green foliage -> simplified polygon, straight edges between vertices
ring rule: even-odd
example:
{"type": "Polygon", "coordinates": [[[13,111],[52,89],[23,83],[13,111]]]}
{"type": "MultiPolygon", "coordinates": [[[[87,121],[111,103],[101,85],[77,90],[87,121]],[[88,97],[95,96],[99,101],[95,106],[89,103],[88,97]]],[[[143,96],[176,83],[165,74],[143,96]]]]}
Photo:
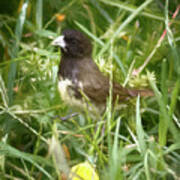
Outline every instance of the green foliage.
{"type": "Polygon", "coordinates": [[[0,175],[1,179],[59,179],[68,172],[70,167],[86,160],[90,161],[96,168],[101,179],[111,179],[115,180],[130,179],[178,179],[180,175],[179,171],[180,163],[180,145],[179,141],[180,135],[180,90],[180,27],[180,6],[178,11],[178,1],[146,0],[148,1],[132,0],[125,1],[121,0],[102,0],[98,1],[92,0],[77,0],[67,1],[51,0],[37,1],[21,0],[19,1],[8,1],[8,6],[5,1],[0,2],[0,126],[0,175]],[[57,90],[57,74],[60,54],[51,44],[52,39],[59,35],[63,29],[79,29],[92,39],[93,45],[93,58],[103,73],[109,76],[125,86],[130,86],[136,88],[147,87],[153,89],[155,96],[145,99],[138,97],[125,104],[121,105],[120,110],[116,111],[112,108],[111,95],[108,99],[105,114],[93,118],[88,111],[74,117],[61,119],[57,117],[67,117],[75,111],[62,102],[57,90]],[[64,155],[62,149],[65,145],[66,150],[64,155]],[[166,28],[166,36],[162,36],[166,28]],[[176,10],[176,17],[172,16],[176,10]],[[133,75],[139,72],[137,76],[133,75]],[[69,153],[71,158],[67,157],[69,153]]]}

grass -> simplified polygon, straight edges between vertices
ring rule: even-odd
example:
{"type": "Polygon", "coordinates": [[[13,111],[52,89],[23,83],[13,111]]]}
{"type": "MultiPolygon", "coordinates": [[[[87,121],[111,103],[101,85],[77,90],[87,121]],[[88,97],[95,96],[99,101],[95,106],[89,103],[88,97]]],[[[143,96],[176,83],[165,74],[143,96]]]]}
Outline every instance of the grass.
{"type": "Polygon", "coordinates": [[[179,5],[177,1],[172,2],[152,1],[111,1],[103,0],[97,1],[93,0],[85,1],[45,1],[39,0],[35,1],[21,0],[14,5],[14,10],[9,13],[8,6],[4,6],[7,13],[0,14],[0,95],[0,139],[0,179],[63,179],[64,175],[68,174],[71,167],[88,160],[96,170],[101,179],[121,180],[126,179],[132,180],[169,179],[179,179],[180,155],[180,145],[179,141],[180,135],[180,98],[179,94],[180,84],[179,44],[180,32],[179,28],[180,18],[179,5]],[[103,73],[109,76],[111,80],[115,80],[127,87],[140,88],[152,88],[155,93],[154,97],[146,98],[138,97],[123,105],[119,111],[115,111],[112,107],[112,95],[108,98],[105,114],[97,117],[94,121],[89,111],[63,121],[55,116],[65,117],[75,112],[61,100],[57,88],[57,75],[60,53],[51,46],[52,39],[60,34],[61,30],[67,28],[72,28],[81,30],[91,38],[93,43],[93,58],[103,73]]]}

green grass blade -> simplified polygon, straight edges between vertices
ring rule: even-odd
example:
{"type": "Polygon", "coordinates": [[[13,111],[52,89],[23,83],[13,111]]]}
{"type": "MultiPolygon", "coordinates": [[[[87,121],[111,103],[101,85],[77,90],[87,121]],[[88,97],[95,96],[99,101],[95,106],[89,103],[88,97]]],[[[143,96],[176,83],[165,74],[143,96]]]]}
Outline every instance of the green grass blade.
{"type": "Polygon", "coordinates": [[[105,10],[99,5],[98,1],[94,0],[90,0],[90,1],[94,6],[94,8],[95,6],[102,15],[109,23],[113,23],[113,20],[105,10]]]}
{"type": "Polygon", "coordinates": [[[162,64],[161,77],[161,87],[162,95],[160,99],[159,98],[160,108],[160,115],[159,132],[159,136],[160,144],[164,146],[165,144],[166,146],[167,133],[169,125],[170,119],[170,118],[167,112],[167,108],[165,107],[167,107],[168,99],[168,93],[166,84],[167,76],[167,67],[165,59],[162,64]]]}
{"type": "Polygon", "coordinates": [[[137,97],[136,106],[136,130],[138,142],[139,148],[143,154],[144,154],[146,150],[145,135],[142,125],[140,110],[140,96],[137,97]]]}
{"type": "Polygon", "coordinates": [[[8,108],[8,97],[6,89],[5,84],[1,75],[0,73],[0,94],[2,99],[3,105],[5,108],[8,108]]]}
{"type": "Polygon", "coordinates": [[[172,116],[175,110],[178,98],[179,91],[180,87],[180,80],[179,78],[176,82],[175,86],[172,92],[171,99],[170,107],[169,112],[170,118],[172,116]]]}
{"type": "MultiPolygon", "coordinates": [[[[26,13],[28,5],[29,0],[26,0],[23,5],[21,11],[21,12],[17,21],[16,27],[15,30],[15,36],[16,38],[12,48],[11,57],[12,58],[16,58],[18,54],[19,49],[19,45],[22,35],[23,28],[26,16],[26,13]]],[[[12,104],[13,98],[13,91],[15,76],[16,76],[17,62],[12,62],[10,65],[10,67],[8,75],[8,92],[9,100],[9,104],[12,104]]]]}
{"type": "Polygon", "coordinates": [[[41,0],[37,0],[36,3],[36,25],[38,30],[41,30],[43,25],[42,23],[43,11],[43,1],[41,0]]]}
{"type": "Polygon", "coordinates": [[[154,92],[158,102],[160,108],[159,121],[159,128],[158,132],[159,134],[159,143],[162,147],[163,146],[166,144],[167,127],[168,129],[167,123],[169,122],[169,118],[166,108],[166,106],[163,100],[162,95],[158,89],[154,82],[150,81],[151,86],[154,92]]]}
{"type": "Polygon", "coordinates": [[[146,1],[131,14],[119,27],[109,40],[102,49],[99,54],[100,55],[101,55],[109,48],[110,44],[113,40],[114,39],[118,36],[118,35],[131,21],[145,8],[154,0],[148,0],[146,1]]]}
{"type": "Polygon", "coordinates": [[[149,153],[148,150],[145,154],[144,161],[144,165],[146,177],[147,180],[151,180],[152,179],[150,173],[150,169],[148,161],[149,157],[149,153]]]}
{"type": "Polygon", "coordinates": [[[7,144],[0,142],[0,154],[2,154],[9,157],[13,157],[23,159],[31,163],[35,166],[44,174],[50,179],[53,179],[51,175],[43,168],[37,163],[42,163],[44,165],[52,166],[51,162],[48,161],[50,160],[47,160],[38,156],[27,153],[22,152],[7,144]]]}
{"type": "Polygon", "coordinates": [[[169,6],[169,2],[170,1],[166,0],[165,9],[165,24],[167,32],[167,36],[169,44],[171,48],[172,53],[174,61],[174,68],[178,76],[179,79],[180,77],[180,57],[176,47],[176,42],[174,38],[173,33],[170,28],[169,23],[169,15],[168,17],[169,12],[168,10],[169,6]]]}
{"type": "Polygon", "coordinates": [[[114,138],[113,151],[114,156],[117,156],[118,150],[118,138],[120,125],[121,121],[121,117],[118,117],[117,122],[115,134],[114,138]]]}
{"type": "Polygon", "coordinates": [[[167,38],[171,49],[172,55],[174,62],[174,69],[176,73],[177,77],[178,78],[176,82],[175,87],[172,93],[171,100],[170,108],[168,114],[170,119],[169,124],[169,126],[170,130],[174,137],[175,141],[179,142],[180,134],[179,135],[178,130],[172,120],[173,113],[176,107],[176,104],[178,96],[179,91],[180,75],[180,58],[179,54],[177,50],[176,42],[174,38],[173,33],[170,28],[169,23],[169,0],[166,0],[165,7],[165,24],[167,32],[167,38]]]}
{"type": "MultiPolygon", "coordinates": [[[[102,2],[111,6],[117,7],[124,10],[131,12],[134,12],[136,9],[137,8],[131,5],[128,5],[124,3],[120,2],[109,1],[105,0],[99,0],[102,2]]],[[[141,12],[141,13],[140,15],[153,19],[161,21],[164,21],[164,17],[160,16],[161,15],[156,15],[151,13],[145,12],[141,12]]]]}
{"type": "Polygon", "coordinates": [[[165,58],[162,63],[161,78],[161,87],[162,97],[165,104],[166,106],[168,102],[168,90],[166,82],[167,84],[167,62],[165,58]]]}

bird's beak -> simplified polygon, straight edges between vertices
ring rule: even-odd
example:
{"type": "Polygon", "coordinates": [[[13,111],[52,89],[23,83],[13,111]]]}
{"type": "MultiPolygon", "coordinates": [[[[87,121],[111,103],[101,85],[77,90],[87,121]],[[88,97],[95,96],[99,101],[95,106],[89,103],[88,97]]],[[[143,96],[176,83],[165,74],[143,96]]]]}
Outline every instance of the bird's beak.
{"type": "Polygon", "coordinates": [[[63,34],[62,36],[58,36],[57,38],[53,40],[52,45],[54,46],[58,46],[64,49],[65,49],[66,45],[63,34]]]}

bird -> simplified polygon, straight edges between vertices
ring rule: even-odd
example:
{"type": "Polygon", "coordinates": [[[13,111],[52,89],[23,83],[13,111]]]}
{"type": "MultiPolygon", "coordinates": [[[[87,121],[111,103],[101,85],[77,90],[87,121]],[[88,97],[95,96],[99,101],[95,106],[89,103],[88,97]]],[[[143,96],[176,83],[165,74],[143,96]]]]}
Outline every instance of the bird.
{"type": "MultiPolygon", "coordinates": [[[[61,36],[59,36],[52,41],[52,45],[55,46],[60,47],[61,51],[61,57],[59,65],[58,76],[58,89],[60,93],[62,100],[67,104],[74,107],[78,107],[78,109],[82,109],[86,108],[91,111],[102,112],[106,106],[107,98],[110,94],[110,81],[109,77],[104,75],[99,69],[97,65],[93,60],[92,55],[92,45],[90,39],[83,33],[77,30],[73,29],[68,29],[63,31],[61,36]]],[[[112,83],[112,99],[113,105],[118,98],[118,103],[123,103],[131,98],[138,96],[138,94],[141,96],[152,96],[153,94],[151,90],[139,90],[126,88],[114,81],[112,83]]]]}

